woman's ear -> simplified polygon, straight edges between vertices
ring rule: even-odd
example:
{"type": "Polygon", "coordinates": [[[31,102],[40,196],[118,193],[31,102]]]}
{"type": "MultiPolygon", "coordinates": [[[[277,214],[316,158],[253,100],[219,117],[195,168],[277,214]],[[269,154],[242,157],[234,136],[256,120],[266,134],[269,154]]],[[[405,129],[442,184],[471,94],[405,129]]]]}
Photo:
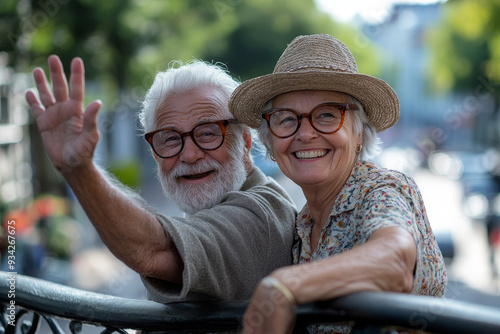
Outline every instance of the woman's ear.
{"type": "Polygon", "coordinates": [[[358,135],[357,144],[358,145],[363,145],[363,133],[361,133],[358,135]]]}

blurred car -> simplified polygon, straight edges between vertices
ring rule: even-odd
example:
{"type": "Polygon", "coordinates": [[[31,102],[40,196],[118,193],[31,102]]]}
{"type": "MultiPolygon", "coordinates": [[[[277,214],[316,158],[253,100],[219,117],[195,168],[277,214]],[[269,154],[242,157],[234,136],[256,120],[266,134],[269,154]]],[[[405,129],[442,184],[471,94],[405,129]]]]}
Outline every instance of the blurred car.
{"type": "MultiPolygon", "coordinates": [[[[405,145],[403,146],[392,146],[384,148],[380,155],[376,159],[377,164],[388,169],[397,170],[413,177],[421,169],[425,162],[425,157],[422,151],[412,146],[405,145]]],[[[431,224],[436,240],[446,262],[450,263],[454,259],[455,253],[455,245],[452,230],[453,226],[449,222],[445,222],[441,220],[433,220],[431,224]]]]}
{"type": "Polygon", "coordinates": [[[496,173],[500,160],[495,150],[468,150],[438,151],[431,154],[429,158],[429,167],[434,173],[446,176],[460,181],[463,189],[463,209],[466,216],[473,221],[484,224],[489,248],[491,270],[494,277],[498,277],[500,269],[500,178],[496,173]]]}

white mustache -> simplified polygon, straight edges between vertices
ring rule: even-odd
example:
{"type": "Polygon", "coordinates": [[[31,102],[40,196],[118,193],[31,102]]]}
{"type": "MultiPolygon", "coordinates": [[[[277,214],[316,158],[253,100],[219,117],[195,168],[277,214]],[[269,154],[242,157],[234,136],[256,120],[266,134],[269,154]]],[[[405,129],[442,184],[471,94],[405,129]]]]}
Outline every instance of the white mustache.
{"type": "Polygon", "coordinates": [[[211,171],[217,171],[222,167],[217,161],[213,160],[202,160],[194,165],[193,164],[181,163],[174,168],[170,173],[170,177],[175,179],[187,175],[191,175],[205,173],[211,171]]]}
{"type": "Polygon", "coordinates": [[[235,141],[235,146],[229,149],[230,157],[222,163],[215,160],[210,157],[206,157],[192,164],[179,161],[177,165],[171,169],[168,173],[164,173],[158,163],[157,168],[157,175],[161,185],[164,194],[182,210],[188,214],[194,214],[202,209],[209,208],[217,204],[228,191],[232,191],[240,189],[246,178],[246,171],[243,159],[244,145],[243,140],[235,141]],[[204,173],[214,171],[214,176],[194,187],[179,180],[182,176],[204,173]]]}

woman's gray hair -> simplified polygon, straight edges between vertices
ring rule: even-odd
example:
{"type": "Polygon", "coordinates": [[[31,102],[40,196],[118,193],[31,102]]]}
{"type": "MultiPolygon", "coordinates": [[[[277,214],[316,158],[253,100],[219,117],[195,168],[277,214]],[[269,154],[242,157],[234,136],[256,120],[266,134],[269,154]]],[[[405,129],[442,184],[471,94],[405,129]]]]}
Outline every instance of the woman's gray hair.
{"type": "Polygon", "coordinates": [[[382,151],[382,141],[375,128],[369,121],[367,117],[363,107],[360,101],[350,95],[347,95],[348,99],[348,103],[352,103],[358,106],[358,110],[353,112],[353,124],[356,135],[362,134],[363,140],[361,152],[357,153],[360,160],[366,160],[370,161],[377,157],[382,151]]]}
{"type": "MultiPolygon", "coordinates": [[[[353,122],[354,130],[356,135],[362,134],[363,138],[363,143],[361,151],[357,154],[360,160],[372,160],[379,155],[382,149],[382,142],[375,128],[369,121],[362,105],[356,98],[346,94],[348,98],[348,103],[355,104],[358,106],[358,110],[353,112],[353,122]]],[[[266,121],[263,118],[260,126],[257,130],[260,143],[265,147],[266,153],[266,157],[270,157],[270,155],[273,151],[272,144],[272,134],[269,129],[266,121]]],[[[269,110],[272,105],[272,99],[264,106],[263,111],[269,110]]]]}
{"type": "Polygon", "coordinates": [[[148,132],[154,130],[156,126],[155,116],[157,111],[168,96],[172,94],[185,92],[195,88],[206,86],[210,87],[214,87],[220,90],[228,100],[234,90],[240,83],[229,75],[227,70],[223,64],[219,63],[213,64],[195,59],[188,62],[174,61],[170,63],[168,69],[157,74],[152,85],[146,94],[140,111],[138,117],[143,131],[148,132]]]}

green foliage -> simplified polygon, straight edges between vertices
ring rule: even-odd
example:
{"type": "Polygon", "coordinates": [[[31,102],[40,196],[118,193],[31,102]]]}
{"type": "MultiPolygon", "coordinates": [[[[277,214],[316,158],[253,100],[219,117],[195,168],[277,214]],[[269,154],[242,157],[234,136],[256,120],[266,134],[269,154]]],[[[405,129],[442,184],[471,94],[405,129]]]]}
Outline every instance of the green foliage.
{"type": "Polygon", "coordinates": [[[465,0],[447,2],[444,6],[444,17],[441,23],[429,32],[428,39],[432,49],[433,58],[430,75],[433,87],[437,92],[462,91],[469,91],[477,89],[478,85],[487,82],[496,83],[500,82],[500,19],[500,0],[487,1],[465,0]]]}
{"type": "Polygon", "coordinates": [[[271,72],[277,60],[289,42],[298,35],[324,32],[329,33],[343,41],[350,47],[358,60],[360,68],[366,68],[371,75],[376,71],[373,60],[373,50],[360,42],[362,34],[350,27],[337,24],[326,14],[317,9],[313,0],[290,1],[286,0],[217,0],[209,1],[187,0],[108,0],[56,0],[26,1],[4,0],[0,8],[1,21],[0,35],[10,32],[10,40],[2,40],[2,49],[10,53],[10,61],[18,70],[28,72],[35,66],[46,66],[46,57],[51,54],[59,54],[67,70],[72,57],[79,56],[85,61],[87,79],[101,83],[97,89],[104,101],[116,101],[122,92],[133,89],[141,93],[150,86],[156,73],[165,69],[172,60],[186,61],[195,58],[227,64],[232,74],[242,80],[271,72]]]}
{"type": "Polygon", "coordinates": [[[72,219],[67,216],[56,216],[47,218],[47,225],[46,229],[47,237],[46,243],[47,249],[52,256],[56,256],[58,258],[67,260],[71,258],[75,251],[76,245],[78,241],[79,232],[77,223],[72,219]]]}
{"type": "Polygon", "coordinates": [[[115,161],[111,163],[108,168],[111,173],[122,183],[132,188],[136,188],[140,184],[141,178],[140,179],[141,171],[141,166],[137,160],[133,159],[129,161],[115,161]]]}
{"type": "Polygon", "coordinates": [[[16,55],[17,45],[19,38],[21,34],[20,29],[21,22],[19,17],[17,14],[17,0],[2,0],[0,3],[0,51],[6,52],[9,54],[9,58],[13,61],[16,55]]]}
{"type": "Polygon", "coordinates": [[[317,10],[313,1],[294,1],[278,0],[274,1],[256,0],[248,0],[244,1],[238,1],[238,5],[233,7],[225,7],[220,12],[220,20],[229,20],[238,22],[237,26],[226,38],[227,48],[218,50],[212,49],[207,50],[205,58],[217,60],[227,64],[232,74],[242,80],[248,79],[257,76],[271,73],[277,61],[289,42],[298,35],[302,35],[318,33],[328,33],[338,38],[352,48],[355,36],[361,34],[352,28],[336,24],[328,15],[317,10]]]}

